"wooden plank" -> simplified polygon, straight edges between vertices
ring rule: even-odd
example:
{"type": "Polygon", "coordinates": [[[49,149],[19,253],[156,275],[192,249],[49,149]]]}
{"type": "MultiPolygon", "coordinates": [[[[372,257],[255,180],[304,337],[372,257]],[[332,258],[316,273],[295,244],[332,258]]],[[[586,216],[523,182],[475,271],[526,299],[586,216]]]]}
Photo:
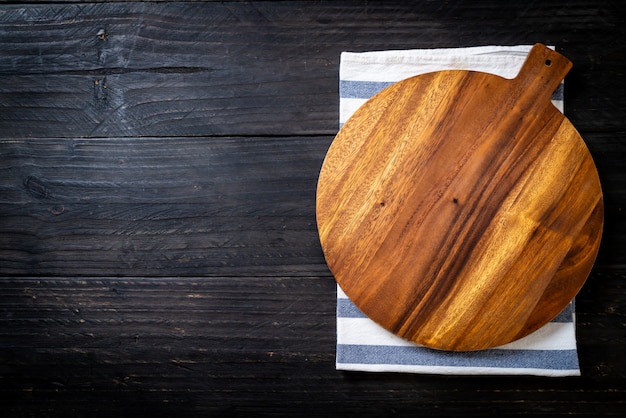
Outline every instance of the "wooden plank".
{"type": "Polygon", "coordinates": [[[18,75],[4,76],[0,94],[2,101],[0,127],[2,134],[21,137],[69,136],[92,137],[127,136],[265,135],[284,135],[308,133],[333,134],[338,126],[338,104],[336,75],[328,74],[307,78],[305,74],[281,76],[269,69],[270,74],[263,76],[254,70],[241,68],[233,71],[180,73],[139,72],[105,75],[18,75]],[[248,74],[255,74],[260,79],[250,80],[248,74]],[[317,94],[310,90],[316,88],[317,94]]]}
{"type": "MultiPolygon", "coordinates": [[[[327,268],[320,249],[315,216],[315,195],[319,170],[332,137],[197,138],[21,139],[3,141],[0,147],[0,273],[12,275],[145,275],[300,274],[327,272],[327,268]]],[[[625,157],[620,136],[604,134],[590,137],[603,158],[597,160],[605,193],[606,230],[598,264],[605,265],[623,264],[626,226],[623,213],[624,179],[620,167],[625,157]]]]}
{"type": "Polygon", "coordinates": [[[0,291],[0,385],[6,413],[23,416],[36,411],[50,415],[109,416],[117,411],[157,411],[185,416],[201,413],[254,413],[292,416],[303,408],[317,416],[331,409],[361,416],[381,416],[392,410],[458,414],[469,409],[486,414],[541,410],[552,414],[579,413],[617,414],[623,412],[626,370],[623,358],[624,273],[596,272],[578,299],[578,334],[583,377],[578,379],[538,379],[530,377],[503,377],[492,379],[384,374],[339,373],[334,370],[334,335],[335,283],[330,276],[289,277],[139,278],[60,278],[4,277],[0,291]]]}
{"type": "Polygon", "coordinates": [[[170,138],[52,139],[4,141],[0,150],[0,270],[1,274],[100,275],[209,275],[232,274],[307,274],[327,271],[317,236],[314,204],[317,173],[332,137],[266,138],[170,138]]]}
{"type": "Polygon", "coordinates": [[[297,3],[289,2],[228,3],[121,3],[33,5],[7,5],[0,7],[0,78],[0,131],[2,136],[61,137],[218,135],[331,134],[337,130],[337,83],[340,51],[527,43],[537,41],[555,44],[575,65],[566,83],[567,115],[580,131],[621,130],[621,115],[626,108],[624,84],[616,82],[624,72],[623,46],[615,45],[605,49],[605,41],[624,29],[619,20],[625,6],[587,1],[569,2],[566,9],[557,2],[546,2],[531,9],[520,3],[483,2],[481,6],[465,4],[386,2],[297,3]],[[558,14],[558,27],[552,22],[558,14]]]}

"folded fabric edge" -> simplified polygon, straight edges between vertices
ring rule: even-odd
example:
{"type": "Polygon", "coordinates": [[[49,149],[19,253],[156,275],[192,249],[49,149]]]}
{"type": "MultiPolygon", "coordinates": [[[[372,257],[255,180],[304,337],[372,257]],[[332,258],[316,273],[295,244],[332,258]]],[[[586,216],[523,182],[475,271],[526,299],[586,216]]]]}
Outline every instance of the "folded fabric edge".
{"type": "MultiPolygon", "coordinates": [[[[508,47],[493,46],[487,47],[472,47],[464,49],[442,49],[420,50],[364,52],[342,52],[339,73],[340,79],[346,81],[398,81],[416,74],[412,73],[412,67],[420,68],[419,73],[438,71],[443,69],[470,70],[488,72],[505,78],[514,79],[533,45],[518,45],[520,46],[508,47]]],[[[554,49],[553,45],[548,47],[554,49]]]]}
{"type": "MultiPolygon", "coordinates": [[[[437,71],[451,66],[461,70],[467,67],[478,67],[477,72],[487,68],[486,72],[500,72],[502,76],[514,77],[533,45],[519,45],[517,46],[499,46],[405,50],[372,51],[368,52],[345,52],[341,54],[340,83],[355,82],[346,89],[340,90],[341,123],[374,93],[365,90],[377,90],[404,78],[430,71],[437,71]],[[395,66],[397,70],[390,72],[386,70],[395,66]],[[413,65],[417,65],[421,68],[416,71],[413,65]],[[495,66],[494,71],[490,71],[489,66],[495,66]],[[359,92],[349,90],[356,87],[359,92]]],[[[569,335],[562,341],[569,340],[574,346],[564,347],[550,350],[551,354],[558,351],[567,352],[567,361],[571,368],[556,369],[549,366],[543,367],[489,367],[467,366],[462,367],[448,366],[438,366],[431,364],[390,364],[381,359],[372,364],[359,363],[357,357],[354,362],[342,361],[339,354],[347,346],[340,343],[342,336],[338,331],[338,354],[336,364],[336,370],[399,372],[430,374],[505,375],[568,376],[580,376],[576,346],[574,313],[572,308],[569,335]]],[[[561,91],[553,95],[553,104],[563,112],[562,84],[561,91]]],[[[505,351],[498,347],[496,351],[505,351]]],[[[340,290],[338,286],[338,298],[340,290]]]]}
{"type": "MultiPolygon", "coordinates": [[[[408,64],[416,62],[420,63],[435,61],[450,61],[450,57],[453,56],[460,60],[469,58],[480,60],[484,59],[488,61],[502,59],[507,60],[514,59],[519,57],[524,59],[534,45],[514,45],[510,46],[498,45],[492,45],[488,46],[478,46],[459,48],[442,48],[420,49],[394,50],[369,51],[363,52],[344,51],[340,53],[341,64],[360,64],[383,63],[392,65],[397,63],[408,64]]],[[[547,47],[554,50],[555,46],[547,45],[547,47]]]]}
{"type": "Polygon", "coordinates": [[[488,45],[457,47],[444,47],[422,48],[398,49],[375,50],[365,51],[343,51],[342,54],[351,55],[358,57],[362,57],[366,60],[376,59],[381,57],[385,58],[390,56],[394,57],[399,55],[418,56],[425,56],[429,57],[433,56],[454,54],[455,56],[474,55],[479,55],[490,54],[495,52],[500,53],[504,52],[509,54],[520,53],[526,53],[532,48],[533,44],[518,44],[516,45],[488,45]]]}
{"type": "Polygon", "coordinates": [[[581,376],[579,369],[555,370],[527,368],[513,368],[509,369],[499,368],[475,367],[458,367],[436,366],[410,365],[367,364],[351,363],[352,364],[336,362],[336,370],[341,371],[368,372],[375,372],[382,373],[386,372],[424,374],[433,375],[485,375],[500,376],[504,375],[529,376],[554,377],[572,377],[581,376]]]}

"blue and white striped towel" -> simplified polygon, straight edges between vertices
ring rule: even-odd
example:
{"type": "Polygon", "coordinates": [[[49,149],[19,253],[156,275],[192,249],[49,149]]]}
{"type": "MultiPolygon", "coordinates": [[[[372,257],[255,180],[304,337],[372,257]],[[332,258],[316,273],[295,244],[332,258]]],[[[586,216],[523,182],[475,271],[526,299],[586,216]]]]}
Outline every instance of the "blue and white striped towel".
{"type": "MultiPolygon", "coordinates": [[[[432,350],[404,340],[385,330],[366,317],[337,286],[337,345],[336,370],[383,372],[402,372],[430,374],[580,376],[575,335],[575,318],[573,302],[556,318],[534,333],[524,338],[503,346],[487,350],[461,353],[432,350]]],[[[340,127],[368,99],[383,88],[406,78],[428,72],[450,69],[473,70],[491,73],[507,78],[512,78],[516,76],[532,45],[521,45],[512,47],[492,46],[466,48],[384,51],[359,53],[342,52],[340,68],[340,127]]],[[[563,112],[563,84],[553,95],[554,105],[563,112]]]]}

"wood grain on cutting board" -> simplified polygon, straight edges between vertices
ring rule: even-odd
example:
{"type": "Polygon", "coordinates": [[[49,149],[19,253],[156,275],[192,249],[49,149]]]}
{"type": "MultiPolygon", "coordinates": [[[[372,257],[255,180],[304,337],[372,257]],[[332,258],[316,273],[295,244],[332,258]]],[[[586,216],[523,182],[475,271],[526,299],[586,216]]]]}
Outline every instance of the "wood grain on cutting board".
{"type": "Polygon", "coordinates": [[[385,89],[360,108],[339,132],[328,152],[320,174],[317,195],[317,221],[326,261],[341,287],[363,312],[387,329],[403,337],[430,347],[449,350],[476,350],[501,345],[529,334],[557,315],[578,292],[593,265],[600,242],[603,219],[602,191],[594,163],[576,128],[550,103],[550,96],[571,67],[570,61],[542,45],[534,46],[517,78],[510,80],[488,74],[469,71],[441,71],[410,78],[385,89]]]}

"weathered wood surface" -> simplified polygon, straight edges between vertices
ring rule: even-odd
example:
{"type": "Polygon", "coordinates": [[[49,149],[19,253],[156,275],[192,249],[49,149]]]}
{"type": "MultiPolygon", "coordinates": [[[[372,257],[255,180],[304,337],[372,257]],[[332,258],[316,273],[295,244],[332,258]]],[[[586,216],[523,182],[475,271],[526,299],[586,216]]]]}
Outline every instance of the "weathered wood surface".
{"type": "Polygon", "coordinates": [[[582,287],[596,259],[603,228],[602,190],[594,162],[578,132],[549,99],[571,67],[570,60],[539,43],[531,49],[518,75],[511,80],[475,71],[440,71],[409,78],[383,90],[358,109],[343,126],[328,151],[319,176],[316,214],[321,243],[329,268],[346,294],[367,316],[394,334],[431,348],[460,351],[480,350],[504,345],[533,333],[563,310],[582,287]]]}
{"type": "Polygon", "coordinates": [[[626,110],[624,5],[619,2],[584,0],[534,3],[487,1],[455,2],[351,1],[331,2],[42,2],[0,5],[0,391],[2,416],[244,415],[328,415],[332,410],[343,415],[380,416],[395,412],[491,415],[505,413],[620,415],[624,407],[624,274],[626,237],[624,160],[626,133],[623,116],[626,110]],[[596,163],[605,195],[605,232],[598,265],[576,301],[582,379],[485,378],[337,373],[334,369],[334,282],[326,267],[316,235],[314,205],[317,173],[338,125],[338,64],[340,51],[533,43],[553,44],[576,64],[565,86],[566,114],[585,140],[596,163]]]}
{"type": "Polygon", "coordinates": [[[437,2],[346,2],[168,3],[125,3],[34,5],[4,5],[0,11],[0,77],[0,129],[4,136],[148,136],[334,133],[337,127],[337,66],[340,52],[384,49],[450,47],[491,44],[512,44],[542,42],[555,45],[577,65],[570,77],[573,87],[566,88],[568,117],[579,130],[622,130],[620,109],[626,106],[626,88],[619,81],[624,70],[624,46],[616,40],[623,31],[618,4],[588,1],[569,1],[566,7],[556,1],[531,8],[522,3],[503,7],[498,1],[445,3],[437,2]]]}
{"type": "Polygon", "coordinates": [[[416,407],[424,414],[487,416],[505,414],[551,414],[620,415],[624,405],[626,367],[623,360],[624,335],[623,324],[626,297],[623,274],[595,272],[577,300],[577,330],[583,377],[560,379],[521,377],[498,378],[446,377],[393,374],[342,373],[334,371],[334,282],[328,277],[235,277],[145,278],[4,278],[0,293],[3,311],[0,356],[3,406],[13,416],[64,416],[156,415],[194,416],[208,414],[279,416],[320,416],[335,412],[348,416],[386,416],[391,413],[413,414],[416,407]]]}
{"type": "Polygon", "coordinates": [[[319,167],[332,137],[177,138],[37,139],[4,140],[0,150],[0,183],[2,210],[0,221],[0,273],[10,275],[152,275],[156,276],[243,275],[275,274],[308,275],[327,271],[319,246],[315,221],[315,188],[319,167]]]}
{"type": "MultiPolygon", "coordinates": [[[[280,271],[301,274],[326,268],[319,244],[315,222],[315,199],[317,176],[332,136],[309,137],[189,138],[5,139],[0,146],[0,201],[3,207],[0,222],[0,273],[11,275],[98,275],[105,264],[109,275],[162,275],[191,276],[233,273],[255,275],[280,271]]],[[[611,134],[594,134],[590,138],[603,153],[595,160],[611,170],[603,179],[606,208],[606,229],[613,232],[604,233],[599,264],[620,263],[626,240],[625,224],[621,209],[623,185],[626,181],[620,168],[624,154],[618,138],[611,134]]]]}

